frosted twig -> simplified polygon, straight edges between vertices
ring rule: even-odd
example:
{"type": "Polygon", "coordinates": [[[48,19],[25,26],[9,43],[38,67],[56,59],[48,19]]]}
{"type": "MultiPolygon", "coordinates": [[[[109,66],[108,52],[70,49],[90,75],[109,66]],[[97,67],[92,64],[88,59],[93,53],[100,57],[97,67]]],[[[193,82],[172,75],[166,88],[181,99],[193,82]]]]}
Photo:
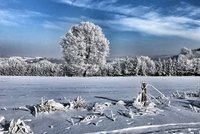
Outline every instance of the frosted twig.
{"type": "Polygon", "coordinates": [[[130,121],[132,122],[128,122],[127,125],[130,125],[134,123],[134,121],[130,121]]]}
{"type": "Polygon", "coordinates": [[[116,117],[115,119],[112,109],[111,112],[111,118],[114,122],[116,119],[116,117]]]}
{"type": "Polygon", "coordinates": [[[75,123],[74,125],[74,121],[71,117],[71,123],[74,127],[75,123]]]}
{"type": "Polygon", "coordinates": [[[163,98],[167,99],[164,94],[157,89],[157,88],[150,84],[147,84],[146,87],[150,86],[155,90],[163,96],[161,97],[165,97],[163,98]]]}

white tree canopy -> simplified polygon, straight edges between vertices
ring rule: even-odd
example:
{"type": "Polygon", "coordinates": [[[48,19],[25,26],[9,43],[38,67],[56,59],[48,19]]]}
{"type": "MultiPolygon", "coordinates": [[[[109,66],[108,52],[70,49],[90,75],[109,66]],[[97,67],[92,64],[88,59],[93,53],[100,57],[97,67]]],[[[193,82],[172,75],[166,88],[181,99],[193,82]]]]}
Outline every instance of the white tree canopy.
{"type": "Polygon", "coordinates": [[[105,65],[106,61],[106,57],[108,56],[109,52],[109,41],[107,40],[100,27],[90,22],[82,22],[78,25],[76,25],[72,26],[68,33],[61,39],[60,45],[61,45],[64,57],[68,65],[74,65],[82,67],[86,67],[92,65],[96,65],[100,66],[101,65],[105,65]]]}

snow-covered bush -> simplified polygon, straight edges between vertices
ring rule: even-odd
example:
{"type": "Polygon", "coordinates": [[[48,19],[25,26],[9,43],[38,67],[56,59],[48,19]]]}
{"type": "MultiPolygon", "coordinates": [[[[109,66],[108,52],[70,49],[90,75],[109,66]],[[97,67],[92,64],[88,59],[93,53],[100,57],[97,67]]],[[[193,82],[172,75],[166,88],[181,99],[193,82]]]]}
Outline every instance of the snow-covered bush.
{"type": "Polygon", "coordinates": [[[23,120],[19,119],[16,121],[14,119],[9,122],[7,121],[6,120],[4,126],[6,127],[0,130],[0,134],[33,134],[33,132],[30,127],[31,126],[29,126],[26,124],[25,123],[23,120]]]}
{"type": "Polygon", "coordinates": [[[34,109],[33,113],[36,117],[38,113],[43,113],[48,112],[49,114],[49,112],[64,111],[65,109],[64,105],[58,102],[55,102],[53,99],[45,101],[45,103],[43,99],[41,99],[41,103],[35,106],[34,107],[33,105],[34,109]]]}
{"type": "Polygon", "coordinates": [[[72,101],[69,102],[69,109],[75,109],[82,108],[86,108],[87,105],[86,100],[79,96],[77,98],[72,101]]]}

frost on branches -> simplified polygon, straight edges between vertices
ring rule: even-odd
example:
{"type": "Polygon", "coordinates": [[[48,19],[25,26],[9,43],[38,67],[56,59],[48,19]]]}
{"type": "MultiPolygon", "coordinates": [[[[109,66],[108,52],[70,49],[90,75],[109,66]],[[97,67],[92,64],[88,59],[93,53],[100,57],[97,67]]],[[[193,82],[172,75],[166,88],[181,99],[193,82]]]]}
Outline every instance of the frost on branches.
{"type": "MultiPolygon", "coordinates": [[[[84,76],[88,74],[87,69],[96,66],[100,67],[105,65],[106,63],[106,57],[108,56],[109,52],[109,41],[107,40],[100,27],[90,22],[82,22],[78,25],[76,25],[72,26],[68,33],[61,39],[60,46],[61,44],[63,54],[68,66],[69,66],[69,71],[67,72],[72,72],[72,75],[84,75],[84,76]]],[[[90,71],[91,73],[91,68],[90,71]]]]}

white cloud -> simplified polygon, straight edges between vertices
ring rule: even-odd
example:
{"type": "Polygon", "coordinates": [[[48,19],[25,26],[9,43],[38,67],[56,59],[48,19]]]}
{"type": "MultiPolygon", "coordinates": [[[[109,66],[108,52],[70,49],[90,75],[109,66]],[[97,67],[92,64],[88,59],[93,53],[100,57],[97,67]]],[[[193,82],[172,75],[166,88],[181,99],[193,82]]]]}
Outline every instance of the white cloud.
{"type": "Polygon", "coordinates": [[[59,2],[71,5],[79,7],[91,8],[91,6],[92,0],[58,0],[58,2],[59,2]]]}
{"type": "Polygon", "coordinates": [[[19,26],[18,23],[14,22],[4,19],[0,19],[0,25],[9,26],[19,26]]]}
{"type": "Polygon", "coordinates": [[[118,0],[103,0],[99,1],[89,0],[57,0],[59,1],[54,0],[54,1],[62,3],[73,6],[85,8],[92,9],[114,13],[128,15],[130,16],[131,15],[135,16],[135,14],[137,15],[141,15],[148,10],[149,10],[149,7],[141,6],[134,7],[131,5],[124,5],[119,6],[114,5],[116,4],[118,0]]]}
{"type": "Polygon", "coordinates": [[[189,39],[196,40],[200,41],[200,21],[185,17],[171,16],[160,16],[159,14],[155,13],[153,14],[155,15],[146,15],[145,18],[131,17],[123,17],[119,19],[116,21],[110,22],[114,25],[118,25],[114,28],[118,28],[118,30],[133,31],[135,31],[148,34],[159,36],[175,36],[189,39]],[[195,23],[195,27],[191,27],[191,25],[194,25],[195,23]]]}
{"type": "Polygon", "coordinates": [[[42,25],[44,28],[54,30],[61,30],[63,28],[59,26],[58,25],[48,21],[45,21],[42,25]]]}
{"type": "MultiPolygon", "coordinates": [[[[108,20],[104,20],[90,19],[89,20],[94,22],[98,24],[103,24],[107,26],[116,30],[125,31],[132,31],[139,32],[143,34],[147,34],[159,36],[173,36],[195,40],[200,41],[200,20],[194,18],[194,16],[198,16],[200,13],[200,8],[190,5],[186,3],[182,3],[179,7],[174,7],[174,11],[169,11],[169,15],[163,15],[161,9],[152,9],[151,7],[139,6],[134,7],[131,5],[117,5],[117,0],[106,1],[106,0],[95,2],[91,0],[60,0],[60,2],[70,5],[79,7],[92,9],[109,12],[110,13],[114,13],[112,18],[108,20]]],[[[77,19],[72,21],[72,17],[65,21],[69,21],[77,23],[77,19]]]]}
{"type": "Polygon", "coordinates": [[[107,20],[103,20],[95,19],[84,17],[84,16],[80,18],[72,17],[64,17],[59,19],[61,20],[54,23],[54,24],[58,26],[67,27],[69,28],[70,26],[78,23],[82,21],[90,21],[96,23],[96,24],[105,25],[115,30],[122,31],[133,31],[157,36],[174,36],[188,39],[200,41],[200,20],[195,20],[191,18],[186,17],[172,16],[162,16],[155,12],[150,12],[141,17],[129,17],[122,15],[115,15],[114,19],[107,20]],[[194,27],[192,26],[195,25],[194,27]]]}
{"type": "Polygon", "coordinates": [[[180,13],[181,14],[183,14],[191,17],[200,16],[200,8],[189,4],[185,2],[183,2],[182,1],[181,6],[177,7],[176,11],[180,13]]]}
{"type": "Polygon", "coordinates": [[[69,29],[71,26],[80,22],[81,22],[81,19],[80,18],[70,17],[61,17],[56,20],[52,21],[44,21],[42,25],[41,26],[46,29],[55,30],[65,30],[65,31],[69,29]]]}
{"type": "Polygon", "coordinates": [[[33,18],[41,17],[45,18],[43,17],[48,17],[48,15],[38,12],[29,10],[24,10],[4,9],[0,9],[0,25],[9,26],[18,26],[26,24],[33,18]]]}

